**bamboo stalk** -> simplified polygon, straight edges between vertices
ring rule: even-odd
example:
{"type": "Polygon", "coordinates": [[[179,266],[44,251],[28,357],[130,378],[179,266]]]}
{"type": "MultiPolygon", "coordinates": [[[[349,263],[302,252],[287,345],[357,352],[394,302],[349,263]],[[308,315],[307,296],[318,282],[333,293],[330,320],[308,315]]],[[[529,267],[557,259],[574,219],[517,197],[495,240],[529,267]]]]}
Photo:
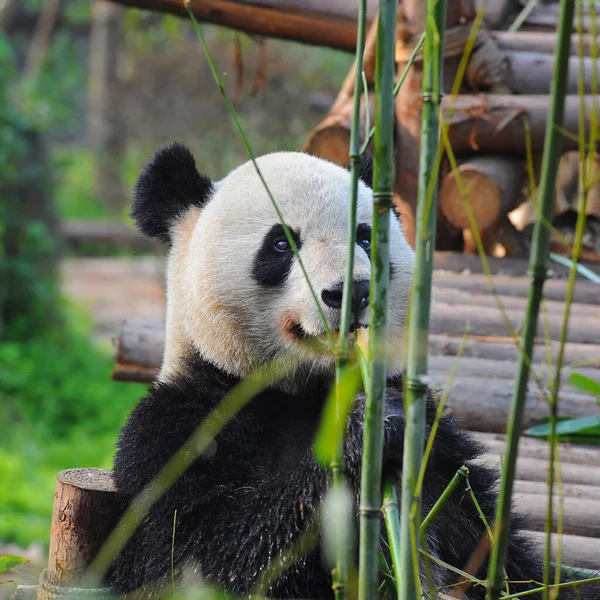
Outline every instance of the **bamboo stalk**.
{"type": "MultiPolygon", "coordinates": [[[[360,0],[359,7],[355,67],[355,75],[352,125],[350,143],[351,186],[350,191],[347,237],[348,243],[347,258],[342,300],[342,310],[336,361],[336,409],[339,424],[346,420],[341,418],[343,404],[349,407],[349,403],[343,403],[340,396],[341,384],[348,361],[348,340],[350,323],[352,316],[352,297],[357,211],[358,182],[361,164],[360,139],[360,104],[362,91],[363,60],[366,29],[366,0],[360,0]]],[[[333,587],[336,600],[342,600],[347,597],[348,569],[347,558],[350,554],[343,548],[337,548],[336,567],[333,574],[333,587]]],[[[340,488],[344,485],[343,460],[343,440],[341,435],[340,440],[332,457],[331,466],[334,488],[340,488]]]]}
{"type": "Polygon", "coordinates": [[[420,597],[419,570],[418,566],[420,541],[421,502],[418,480],[424,453],[426,400],[427,386],[423,379],[427,372],[427,343],[429,328],[433,258],[435,244],[437,205],[437,186],[439,163],[436,159],[439,143],[439,114],[442,86],[443,39],[445,26],[446,2],[442,0],[427,0],[423,69],[423,107],[417,212],[417,225],[415,251],[415,274],[409,314],[407,362],[406,367],[405,432],[402,476],[401,531],[400,545],[401,551],[399,598],[409,600],[420,597]]]}
{"type": "MultiPolygon", "coordinates": [[[[585,138],[584,108],[583,104],[584,88],[583,60],[584,56],[583,45],[583,4],[578,2],[578,39],[579,69],[578,78],[580,102],[579,137],[580,180],[582,192],[578,213],[571,265],[569,273],[568,286],[565,298],[564,311],[554,376],[550,397],[550,430],[549,441],[550,445],[548,473],[547,515],[545,529],[546,539],[544,557],[544,600],[550,600],[550,589],[552,542],[552,525],[554,510],[554,491],[555,467],[557,470],[557,480],[561,476],[559,462],[559,451],[557,430],[558,416],[558,399],[571,306],[573,298],[577,266],[581,253],[586,217],[586,210],[589,191],[587,179],[588,150],[586,149],[585,138]]],[[[597,113],[593,111],[590,132],[590,143],[595,143],[597,113]]],[[[592,75],[593,93],[598,93],[595,68],[592,75]]],[[[560,568],[555,568],[555,584],[560,583],[560,568]]],[[[557,562],[561,562],[560,545],[557,552],[557,562]]],[[[592,14],[595,17],[595,9],[591,6],[592,14]]],[[[598,51],[592,48],[592,54],[598,51]]],[[[562,527],[557,532],[562,534],[562,527]]],[[[595,29],[595,18],[593,21],[595,29]]]]}
{"type": "Polygon", "coordinates": [[[400,525],[396,487],[396,483],[394,478],[388,478],[385,482],[384,486],[383,501],[382,509],[386,526],[394,575],[396,582],[400,581],[401,577],[400,566],[400,548],[397,542],[400,536],[400,525]]]}
{"type": "Polygon", "coordinates": [[[359,600],[371,600],[376,597],[378,586],[378,557],[381,507],[381,485],[384,407],[387,376],[387,356],[386,347],[389,271],[389,234],[390,214],[393,203],[393,130],[394,108],[395,35],[397,0],[380,0],[379,7],[375,92],[374,188],[373,195],[374,200],[372,230],[369,341],[369,371],[365,417],[360,497],[359,600]]]}
{"type": "Polygon", "coordinates": [[[466,481],[468,477],[469,471],[467,467],[463,465],[455,474],[450,482],[422,522],[420,529],[420,536],[422,541],[424,540],[426,532],[437,515],[444,506],[446,502],[461,481],[466,481]]]}
{"type": "Polygon", "coordinates": [[[570,51],[570,37],[573,24],[574,0],[561,0],[561,16],[558,27],[558,41],[555,76],[552,81],[550,108],[547,124],[539,192],[538,217],[535,224],[530,263],[532,282],[529,293],[527,314],[522,341],[522,351],[519,361],[507,431],[508,440],[501,480],[495,520],[495,534],[492,548],[489,572],[488,600],[498,600],[503,586],[503,572],[507,552],[512,491],[518,452],[518,444],[522,426],[530,362],[524,357],[530,357],[532,352],[544,282],[547,276],[546,264],[551,232],[542,221],[551,222],[554,208],[554,185],[560,157],[562,134],[560,130],[563,122],[566,86],[570,51]]]}

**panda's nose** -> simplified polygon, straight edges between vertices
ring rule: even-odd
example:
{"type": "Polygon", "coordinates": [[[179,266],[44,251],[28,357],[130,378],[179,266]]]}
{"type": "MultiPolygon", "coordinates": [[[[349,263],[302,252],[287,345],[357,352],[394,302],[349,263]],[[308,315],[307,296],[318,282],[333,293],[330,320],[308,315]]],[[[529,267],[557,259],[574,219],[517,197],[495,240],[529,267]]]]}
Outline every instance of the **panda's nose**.
{"type": "MultiPolygon", "coordinates": [[[[369,280],[353,281],[352,292],[352,311],[355,315],[366,308],[369,303],[369,280]]],[[[322,291],[321,297],[327,306],[336,309],[340,309],[342,305],[343,282],[329,289],[322,291]]]]}

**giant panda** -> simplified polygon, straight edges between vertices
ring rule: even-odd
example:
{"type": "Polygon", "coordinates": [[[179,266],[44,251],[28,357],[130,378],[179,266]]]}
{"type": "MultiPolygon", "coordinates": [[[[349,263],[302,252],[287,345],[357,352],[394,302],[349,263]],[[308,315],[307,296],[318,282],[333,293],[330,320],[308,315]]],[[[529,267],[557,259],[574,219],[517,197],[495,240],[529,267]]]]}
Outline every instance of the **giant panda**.
{"type": "MultiPolygon", "coordinates": [[[[295,258],[272,202],[252,162],[245,163],[217,182],[199,173],[192,155],[185,146],[175,143],[160,148],[144,167],[135,185],[132,216],[142,234],[168,243],[166,339],[164,357],[159,375],[129,417],[118,439],[114,468],[115,485],[126,502],[137,495],[239,380],[277,359],[286,365],[286,374],[250,401],[220,432],[208,451],[195,460],[169,491],[156,503],[112,565],[108,582],[118,594],[144,589],[144,597],[158,596],[164,586],[190,572],[233,597],[248,595],[270,562],[299,539],[316,517],[330,481],[329,471],[315,462],[313,442],[324,404],[334,379],[335,363],[326,343],[324,328],[302,268],[306,271],[332,331],[338,330],[346,259],[348,207],[351,181],[349,170],[305,153],[277,152],[257,158],[257,164],[293,236],[302,264],[295,258]]],[[[397,215],[390,224],[389,352],[383,459],[383,473],[401,482],[404,422],[400,355],[414,260],[397,215]]],[[[494,519],[496,473],[473,463],[483,449],[447,415],[438,428],[423,487],[423,510],[425,515],[461,466],[468,465],[470,484],[489,523],[494,519]]],[[[470,498],[455,492],[430,528],[425,541],[429,554],[460,569],[465,568],[486,530],[470,498]]],[[[364,159],[358,188],[357,229],[353,278],[352,329],[366,327],[368,314],[372,209],[371,162],[364,159]]],[[[269,598],[329,599],[333,597],[331,570],[319,543],[285,569],[268,590],[269,598]]],[[[531,589],[542,577],[541,562],[525,538],[512,533],[506,570],[513,591],[531,589]]],[[[344,444],[344,469],[358,508],[365,395],[357,395],[348,420],[344,444]]],[[[422,570],[422,586],[451,589],[458,576],[433,562],[429,574],[422,570]]],[[[429,393],[427,434],[436,413],[435,395],[429,393]]],[[[464,598],[484,599],[484,586],[470,586],[464,598]]],[[[513,531],[523,528],[522,517],[513,516],[513,531]]],[[[485,564],[477,574],[485,578],[485,564]]],[[[567,589],[559,597],[573,597],[567,589]]]]}

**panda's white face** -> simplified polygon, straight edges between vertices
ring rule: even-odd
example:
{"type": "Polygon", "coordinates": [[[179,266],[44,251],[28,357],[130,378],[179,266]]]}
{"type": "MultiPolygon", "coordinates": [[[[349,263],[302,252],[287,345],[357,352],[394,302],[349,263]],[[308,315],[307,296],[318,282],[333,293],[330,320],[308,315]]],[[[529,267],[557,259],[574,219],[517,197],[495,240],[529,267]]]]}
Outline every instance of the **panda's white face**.
{"type": "MultiPolygon", "coordinates": [[[[295,362],[305,360],[312,371],[333,371],[334,361],[326,341],[324,324],[300,265],[288,243],[273,205],[252,163],[247,162],[214,186],[216,190],[203,208],[192,208],[177,221],[171,232],[172,246],[168,271],[168,305],[167,348],[162,375],[176,371],[181,360],[182,343],[169,344],[169,338],[185,339],[205,358],[231,374],[243,376],[273,358],[287,355],[295,362]]],[[[296,242],[300,257],[332,331],[339,329],[341,292],[346,269],[348,207],[350,192],[350,173],[341,167],[306,154],[285,152],[263,156],[256,161],[296,242]]],[[[399,368],[403,328],[413,269],[413,252],[404,237],[397,219],[391,219],[390,248],[392,271],[389,298],[389,337],[390,372],[399,368]]],[[[370,240],[372,216],[372,191],[361,181],[358,189],[357,226],[354,266],[355,297],[352,326],[360,327],[368,325],[368,283],[370,276],[370,240]]]]}

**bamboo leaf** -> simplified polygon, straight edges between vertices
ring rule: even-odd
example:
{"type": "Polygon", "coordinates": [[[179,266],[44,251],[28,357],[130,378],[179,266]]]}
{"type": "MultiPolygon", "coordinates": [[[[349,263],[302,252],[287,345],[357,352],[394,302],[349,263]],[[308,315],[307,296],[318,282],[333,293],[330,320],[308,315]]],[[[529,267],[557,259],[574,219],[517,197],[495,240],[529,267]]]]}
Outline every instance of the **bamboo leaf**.
{"type": "MultiPolygon", "coordinates": [[[[558,423],[556,427],[556,431],[559,436],[566,435],[580,434],[590,436],[600,436],[600,415],[580,418],[563,420],[558,423]]],[[[527,429],[525,433],[531,436],[544,438],[550,436],[551,423],[546,423],[527,429]]]]}
{"type": "Polygon", "coordinates": [[[6,572],[19,565],[29,562],[29,560],[25,558],[17,556],[11,555],[7,555],[9,556],[0,557],[0,573],[6,572]]]}
{"type": "Polygon", "coordinates": [[[315,453],[317,460],[325,466],[329,465],[332,457],[341,445],[344,432],[344,428],[350,407],[360,385],[361,378],[358,366],[354,363],[345,369],[338,382],[329,395],[324,408],[323,416],[320,423],[315,442],[315,453]]]}
{"type": "Polygon", "coordinates": [[[598,396],[600,400],[600,383],[584,375],[577,373],[572,373],[569,377],[569,382],[572,386],[582,390],[598,396]]]}

